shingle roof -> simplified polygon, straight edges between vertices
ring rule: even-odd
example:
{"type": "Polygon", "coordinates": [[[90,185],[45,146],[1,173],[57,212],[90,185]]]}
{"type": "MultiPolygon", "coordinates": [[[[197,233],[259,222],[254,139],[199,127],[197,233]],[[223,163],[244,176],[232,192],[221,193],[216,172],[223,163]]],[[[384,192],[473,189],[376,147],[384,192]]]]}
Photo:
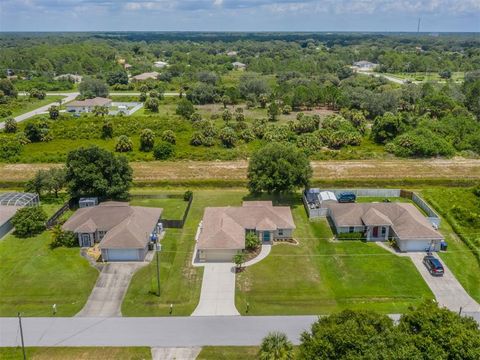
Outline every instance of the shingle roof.
{"type": "Polygon", "coordinates": [[[286,229],[294,229],[295,226],[291,212],[290,207],[274,206],[268,201],[256,201],[254,202],[244,202],[242,207],[209,207],[205,208],[202,224],[202,230],[200,233],[197,247],[200,249],[245,249],[245,229],[267,230],[286,229]]]}
{"type": "Polygon", "coordinates": [[[155,227],[162,213],[162,209],[132,206],[124,202],[115,202],[111,201],[102,203],[97,206],[78,209],[73,216],[68,219],[62,227],[65,230],[76,232],[84,232],[107,231],[100,244],[100,248],[143,248],[148,243],[150,233],[155,227]]]}
{"type": "Polygon", "coordinates": [[[363,226],[366,225],[390,225],[385,221],[390,221],[393,229],[399,238],[399,240],[418,239],[424,238],[433,239],[443,239],[444,237],[436,230],[432,226],[428,220],[413,204],[407,203],[330,203],[326,205],[331,211],[331,216],[334,220],[337,227],[363,226]]]}
{"type": "Polygon", "coordinates": [[[158,77],[159,73],[154,71],[155,72],[148,72],[136,75],[132,77],[132,79],[137,80],[142,80],[155,79],[158,77]]]}
{"type": "Polygon", "coordinates": [[[84,107],[101,106],[105,106],[111,103],[112,101],[111,99],[100,97],[96,97],[92,99],[79,100],[73,101],[67,104],[68,107],[84,107]]]}

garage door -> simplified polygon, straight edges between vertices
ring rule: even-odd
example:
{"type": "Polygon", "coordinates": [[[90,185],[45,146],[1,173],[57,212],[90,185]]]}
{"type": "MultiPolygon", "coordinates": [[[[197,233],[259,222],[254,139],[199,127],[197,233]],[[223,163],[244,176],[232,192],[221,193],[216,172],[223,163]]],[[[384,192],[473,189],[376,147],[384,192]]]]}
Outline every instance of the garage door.
{"type": "Polygon", "coordinates": [[[107,254],[106,255],[106,261],[138,261],[139,259],[138,254],[138,250],[136,249],[105,249],[107,254]]]}
{"type": "Polygon", "coordinates": [[[207,250],[205,260],[209,262],[233,262],[233,257],[236,253],[236,251],[234,250],[207,250]]]}
{"type": "MultiPolygon", "coordinates": [[[[431,241],[429,240],[408,240],[404,241],[399,241],[398,244],[401,251],[424,251],[429,248],[431,241]]],[[[437,250],[438,245],[432,250],[437,250]]]]}

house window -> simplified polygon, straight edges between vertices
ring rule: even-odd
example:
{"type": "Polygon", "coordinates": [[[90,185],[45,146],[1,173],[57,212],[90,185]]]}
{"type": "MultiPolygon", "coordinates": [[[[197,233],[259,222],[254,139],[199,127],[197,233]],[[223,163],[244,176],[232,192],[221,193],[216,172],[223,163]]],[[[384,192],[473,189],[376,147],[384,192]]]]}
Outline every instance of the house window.
{"type": "Polygon", "coordinates": [[[353,233],[354,231],[354,227],[349,227],[349,233],[353,233]]]}
{"type": "Polygon", "coordinates": [[[282,229],[278,229],[278,236],[283,236],[284,234],[284,230],[282,229]]]}
{"type": "Polygon", "coordinates": [[[383,238],[386,234],[386,227],[382,227],[381,233],[383,238]]]}

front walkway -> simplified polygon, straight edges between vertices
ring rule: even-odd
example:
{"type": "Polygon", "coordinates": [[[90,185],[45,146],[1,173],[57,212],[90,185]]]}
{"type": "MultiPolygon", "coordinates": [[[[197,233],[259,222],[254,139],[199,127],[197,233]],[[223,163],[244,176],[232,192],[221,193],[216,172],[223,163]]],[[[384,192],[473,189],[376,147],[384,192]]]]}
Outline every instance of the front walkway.
{"type": "MultiPolygon", "coordinates": [[[[444,275],[440,277],[432,276],[423,263],[423,259],[426,253],[422,252],[411,252],[405,253],[397,252],[385,243],[377,242],[378,245],[390,252],[398,256],[406,257],[410,258],[420,274],[431,290],[440,306],[444,306],[450,310],[458,312],[461,308],[463,312],[480,312],[480,306],[465,290],[444,262],[440,259],[444,268],[444,275]]],[[[438,254],[434,254],[435,257],[438,258],[438,254]]]]}
{"type": "Polygon", "coordinates": [[[272,245],[268,244],[264,244],[261,246],[261,250],[259,254],[254,258],[244,263],[242,266],[247,267],[255,264],[266,258],[270,253],[271,251],[272,245]]]}
{"type": "Polygon", "coordinates": [[[191,316],[231,316],[240,315],[235,306],[235,268],[233,263],[205,263],[199,304],[191,316]]]}

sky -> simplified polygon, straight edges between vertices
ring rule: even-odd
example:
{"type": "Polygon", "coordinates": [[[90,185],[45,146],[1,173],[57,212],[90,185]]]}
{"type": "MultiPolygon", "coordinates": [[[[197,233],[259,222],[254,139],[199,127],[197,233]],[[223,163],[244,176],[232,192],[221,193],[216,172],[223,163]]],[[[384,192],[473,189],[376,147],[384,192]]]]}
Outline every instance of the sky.
{"type": "Polygon", "coordinates": [[[278,1],[264,0],[152,0],[148,1],[126,0],[0,0],[0,31],[371,31],[378,32],[416,31],[418,19],[421,18],[421,32],[480,32],[480,0],[282,0],[278,1]]]}

